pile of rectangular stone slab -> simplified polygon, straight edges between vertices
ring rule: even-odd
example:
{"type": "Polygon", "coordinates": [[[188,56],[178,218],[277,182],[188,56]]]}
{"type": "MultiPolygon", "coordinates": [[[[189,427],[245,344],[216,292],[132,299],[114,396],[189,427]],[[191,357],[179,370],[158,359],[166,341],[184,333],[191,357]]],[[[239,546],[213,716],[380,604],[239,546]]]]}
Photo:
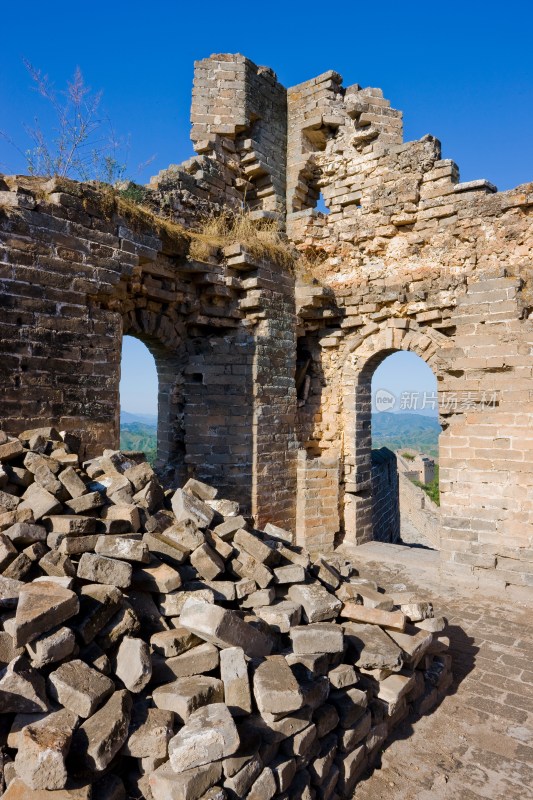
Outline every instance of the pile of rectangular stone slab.
{"type": "Polygon", "coordinates": [[[427,713],[447,691],[451,678],[445,620],[434,616],[431,602],[407,593],[385,594],[336,553],[312,561],[287,532],[271,524],[258,532],[240,515],[237,503],[216,497],[216,490],[191,478],[182,489],[164,490],[142,454],[107,451],[99,458],[79,464],[77,437],[49,428],[27,431],[15,439],[0,432],[0,741],[4,800],[119,800],[126,797],[182,800],[347,798],[391,731],[410,712],[427,713]]]}

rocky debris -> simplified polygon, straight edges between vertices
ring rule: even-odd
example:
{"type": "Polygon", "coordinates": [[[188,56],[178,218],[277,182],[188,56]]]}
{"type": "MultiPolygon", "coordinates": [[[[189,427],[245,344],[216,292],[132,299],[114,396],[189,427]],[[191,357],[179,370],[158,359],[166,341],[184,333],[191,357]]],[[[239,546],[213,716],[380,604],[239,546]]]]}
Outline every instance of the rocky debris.
{"type": "Polygon", "coordinates": [[[149,464],[114,450],[80,465],[75,438],[44,427],[3,441],[0,452],[0,701],[4,732],[2,756],[5,799],[122,800],[130,796],[155,800],[301,800],[347,798],[392,729],[410,711],[425,713],[442,698],[451,680],[445,620],[434,616],[430,600],[383,593],[341,557],[323,555],[312,562],[288,532],[270,524],[256,531],[233,502],[217,498],[215,489],[192,478],[178,490],[163,490],[149,464]]]}

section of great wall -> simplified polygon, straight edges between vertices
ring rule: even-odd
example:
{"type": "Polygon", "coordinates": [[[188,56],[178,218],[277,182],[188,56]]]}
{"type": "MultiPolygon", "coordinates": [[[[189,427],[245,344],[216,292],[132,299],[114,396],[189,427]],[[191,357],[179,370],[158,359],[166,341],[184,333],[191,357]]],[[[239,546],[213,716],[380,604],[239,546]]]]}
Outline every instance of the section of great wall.
{"type": "Polygon", "coordinates": [[[450,682],[445,624],[424,597],[378,592],[333,550],[398,539],[398,481],[394,459],[371,451],[371,378],[378,365],[394,351],[411,350],[425,360],[437,377],[440,415],[440,578],[451,585],[459,578],[502,593],[533,587],[533,396],[531,263],[533,255],[533,183],[500,193],[486,179],[461,184],[455,162],[441,159],[440,142],[431,136],[403,144],[402,117],[376,89],[342,86],[341,76],[331,71],[286,91],[270,68],[258,67],[241,55],[216,55],[196,63],[192,110],[193,158],[158,174],[147,187],[114,188],[65,180],[0,175],[0,508],[1,552],[0,711],[4,712],[6,800],[49,797],[115,800],[126,795],[118,776],[136,758],[139,792],[156,800],[197,800],[348,797],[366,766],[373,763],[388,732],[413,709],[423,713],[441,699],[450,682]],[[125,333],[143,340],[155,357],[159,379],[158,470],[164,490],[148,467],[118,455],[120,352],[125,333]],[[234,713],[234,700],[263,742],[238,750],[249,728],[238,731],[222,698],[234,713]],[[205,221],[225,219],[232,234],[210,233],[205,221]],[[71,661],[89,672],[83,693],[71,661]],[[16,712],[49,715],[31,725],[16,712]],[[196,592],[182,617],[181,599],[196,592]],[[209,486],[226,499],[218,505],[209,486]],[[316,209],[321,194],[328,213],[316,209]]]}

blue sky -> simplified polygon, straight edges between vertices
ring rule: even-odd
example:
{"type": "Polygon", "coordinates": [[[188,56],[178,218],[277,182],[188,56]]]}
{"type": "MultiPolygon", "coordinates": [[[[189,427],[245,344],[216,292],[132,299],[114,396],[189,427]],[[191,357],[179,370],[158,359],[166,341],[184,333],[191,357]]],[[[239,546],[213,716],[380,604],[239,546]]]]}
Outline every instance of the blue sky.
{"type": "MultiPolygon", "coordinates": [[[[4,3],[2,10],[2,68],[0,72],[0,129],[26,148],[23,126],[37,116],[46,125],[47,107],[31,88],[23,57],[48,74],[59,90],[79,65],[89,86],[103,91],[103,107],[118,136],[129,140],[128,176],[143,183],[154,173],[191,155],[189,114],[194,61],[215,52],[241,52],[260,64],[270,65],[288,87],[333,68],[342,74],[346,85],[380,86],[394,107],[404,111],[405,138],[410,141],[431,132],[443,142],[443,156],[458,162],[462,181],[486,177],[503,190],[533,179],[533,57],[533,4],[527,1],[502,3],[450,1],[442,4],[383,2],[373,4],[306,2],[223,3],[206,0],[200,4],[172,2],[103,2],[99,0],[86,4],[50,0],[46,3],[4,3]],[[137,173],[137,165],[155,156],[145,172],[137,173]]],[[[154,383],[140,354],[125,348],[123,405],[130,411],[150,411],[155,409],[154,383]],[[152,399],[138,391],[140,373],[152,399]]],[[[404,390],[397,382],[409,365],[409,382],[416,381],[413,390],[424,391],[424,380],[400,354],[400,366],[379,377],[383,387],[404,390]]],[[[0,137],[0,172],[26,172],[24,159],[0,137]]]]}

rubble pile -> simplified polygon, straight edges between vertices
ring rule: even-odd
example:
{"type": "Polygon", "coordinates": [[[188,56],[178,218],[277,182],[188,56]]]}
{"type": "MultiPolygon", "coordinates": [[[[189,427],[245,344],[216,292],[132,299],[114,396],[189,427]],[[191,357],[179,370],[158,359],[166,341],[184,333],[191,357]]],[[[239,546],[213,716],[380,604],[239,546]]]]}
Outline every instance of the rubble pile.
{"type": "Polygon", "coordinates": [[[216,489],[191,478],[181,490],[164,490],[142,454],[110,451],[80,466],[76,436],[44,427],[11,438],[0,432],[0,736],[5,800],[119,800],[127,797],[159,800],[302,799],[347,798],[391,731],[410,711],[425,713],[445,694],[451,679],[445,620],[434,616],[431,602],[405,593],[385,594],[336,553],[311,562],[307,553],[292,544],[291,534],[269,523],[263,531],[254,530],[233,501],[218,499],[216,489]]]}

